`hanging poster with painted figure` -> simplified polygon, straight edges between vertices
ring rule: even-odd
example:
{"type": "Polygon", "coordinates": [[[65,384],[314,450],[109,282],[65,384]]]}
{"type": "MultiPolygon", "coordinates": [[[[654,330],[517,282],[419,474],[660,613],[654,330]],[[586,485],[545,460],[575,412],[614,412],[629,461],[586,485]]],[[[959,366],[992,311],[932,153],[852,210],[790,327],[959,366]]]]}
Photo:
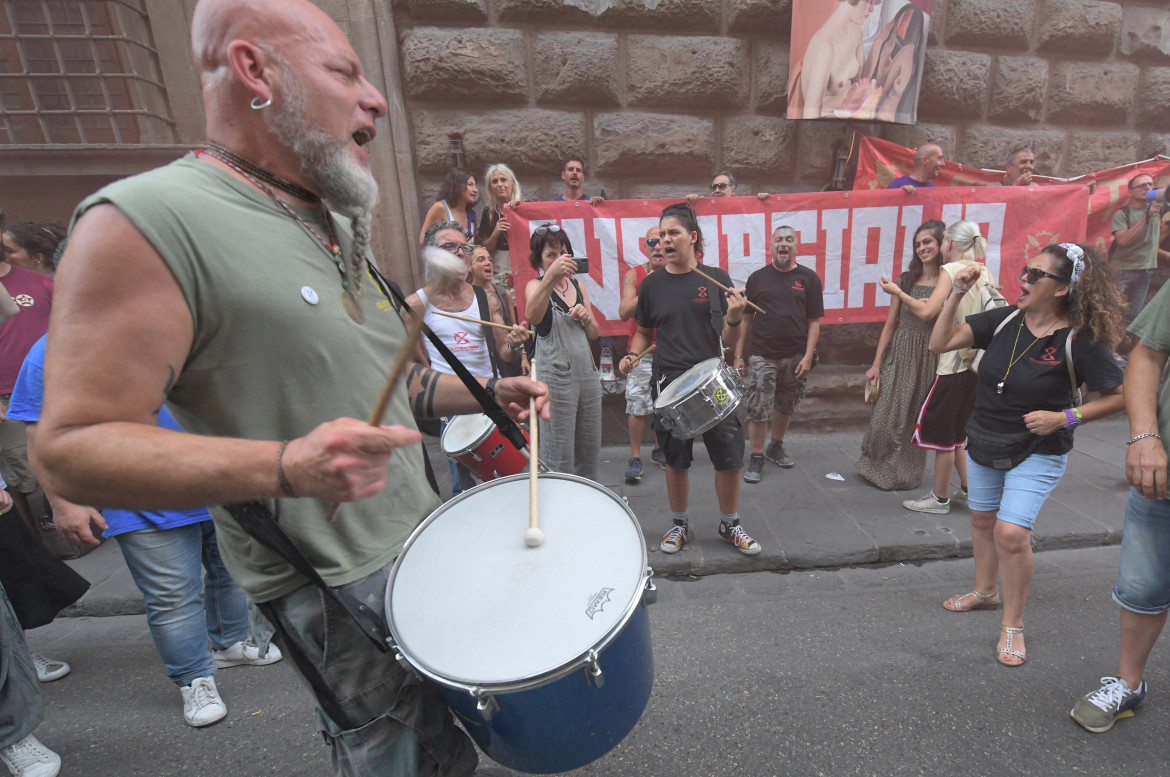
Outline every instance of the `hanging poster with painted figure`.
{"type": "Polygon", "coordinates": [[[915,124],[922,79],[932,0],[794,0],[787,118],[792,119],[846,119],[915,124]]]}

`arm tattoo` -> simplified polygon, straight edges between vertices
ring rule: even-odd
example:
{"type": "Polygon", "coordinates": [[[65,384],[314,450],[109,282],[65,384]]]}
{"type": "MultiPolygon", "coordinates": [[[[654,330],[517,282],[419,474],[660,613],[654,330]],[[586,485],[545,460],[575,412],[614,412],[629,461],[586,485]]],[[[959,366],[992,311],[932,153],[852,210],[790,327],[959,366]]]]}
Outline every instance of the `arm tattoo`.
{"type": "Polygon", "coordinates": [[[415,362],[408,368],[406,386],[413,413],[416,419],[427,419],[435,417],[433,408],[434,398],[439,383],[440,373],[415,362]]]}

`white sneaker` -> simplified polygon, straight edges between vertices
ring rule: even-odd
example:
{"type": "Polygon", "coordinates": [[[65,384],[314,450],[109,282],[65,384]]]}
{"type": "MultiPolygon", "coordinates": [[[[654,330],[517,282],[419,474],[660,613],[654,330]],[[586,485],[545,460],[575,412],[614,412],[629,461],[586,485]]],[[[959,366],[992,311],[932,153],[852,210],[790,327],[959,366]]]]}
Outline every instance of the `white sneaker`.
{"type": "Polygon", "coordinates": [[[71,668],[67,663],[46,658],[36,653],[30,654],[37,672],[38,680],[43,683],[50,682],[62,678],[70,673],[71,668]]]}
{"type": "Polygon", "coordinates": [[[219,694],[213,677],[208,676],[194,679],[191,684],[180,688],[184,706],[184,718],[188,725],[195,727],[201,727],[210,725],[224,718],[227,714],[227,709],[219,694]]]}
{"type": "Polygon", "coordinates": [[[905,509],[919,512],[935,514],[947,514],[950,510],[950,499],[940,502],[931,491],[928,494],[918,499],[906,500],[901,503],[905,509]]]}
{"type": "Polygon", "coordinates": [[[221,650],[212,651],[212,659],[214,666],[222,669],[242,665],[262,666],[274,663],[282,660],[282,655],[275,643],[270,643],[266,652],[262,655],[250,636],[246,641],[239,641],[221,650]]]}
{"type": "Polygon", "coordinates": [[[17,744],[0,749],[0,758],[15,777],[55,777],[59,774],[62,762],[60,756],[40,743],[31,733],[17,744]]]}

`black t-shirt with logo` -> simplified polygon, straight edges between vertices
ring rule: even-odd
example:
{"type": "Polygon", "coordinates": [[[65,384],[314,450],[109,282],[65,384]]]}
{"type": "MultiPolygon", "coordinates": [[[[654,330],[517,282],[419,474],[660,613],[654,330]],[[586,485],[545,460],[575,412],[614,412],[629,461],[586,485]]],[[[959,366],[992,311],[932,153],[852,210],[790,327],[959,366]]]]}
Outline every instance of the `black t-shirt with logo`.
{"type": "Polygon", "coordinates": [[[773,359],[794,355],[803,355],[807,345],[809,319],[817,319],[824,315],[822,282],[814,271],[802,265],[797,265],[791,270],[782,273],[770,263],[752,273],[747,282],[746,290],[747,298],[767,312],[760,316],[750,307],[745,309],[745,314],[755,314],[751,322],[751,334],[747,349],[747,354],[773,359]]]}
{"type": "MultiPolygon", "coordinates": [[[[658,339],[653,363],[658,375],[666,378],[664,386],[698,363],[721,355],[721,344],[712,322],[711,298],[713,294],[721,317],[727,313],[727,303],[722,290],[697,273],[673,274],[668,267],[649,274],[640,284],[635,318],[639,326],[654,329],[658,339]]],[[[721,269],[704,265],[702,272],[731,288],[732,282],[727,273],[721,269]]]]}
{"type": "MultiPolygon", "coordinates": [[[[1037,410],[1061,412],[1073,406],[1073,393],[1066,362],[1066,340],[1072,328],[1063,328],[1037,340],[1024,323],[1024,313],[1018,313],[996,336],[993,331],[1017,308],[1013,305],[969,316],[966,320],[974,335],[975,347],[986,349],[979,368],[973,419],[988,431],[1008,434],[1027,431],[1023,415],[1037,410]],[[995,386],[1002,381],[1004,385],[1002,395],[995,386]],[[1017,359],[1009,371],[1013,350],[1017,359]]],[[[1078,385],[1085,383],[1091,391],[1103,391],[1121,385],[1124,376],[1112,358],[1107,347],[1085,331],[1074,338],[1072,348],[1074,369],[1078,385]]],[[[1073,447],[1073,429],[1061,429],[1045,438],[1036,452],[1051,455],[1063,454],[1073,447]]]]}

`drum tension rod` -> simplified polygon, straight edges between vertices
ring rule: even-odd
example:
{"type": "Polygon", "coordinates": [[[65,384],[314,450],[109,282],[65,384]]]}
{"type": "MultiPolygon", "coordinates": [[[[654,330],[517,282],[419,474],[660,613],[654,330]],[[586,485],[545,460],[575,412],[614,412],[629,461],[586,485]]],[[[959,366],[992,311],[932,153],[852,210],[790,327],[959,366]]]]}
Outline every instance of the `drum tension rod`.
{"type": "Polygon", "coordinates": [[[473,689],[471,692],[477,702],[476,709],[485,721],[490,721],[495,713],[499,711],[499,705],[494,696],[485,692],[481,689],[473,689]]]}
{"type": "Polygon", "coordinates": [[[586,669],[587,682],[595,687],[600,688],[604,686],[604,675],[598,661],[598,656],[595,649],[590,649],[588,656],[589,664],[586,669]]]}

